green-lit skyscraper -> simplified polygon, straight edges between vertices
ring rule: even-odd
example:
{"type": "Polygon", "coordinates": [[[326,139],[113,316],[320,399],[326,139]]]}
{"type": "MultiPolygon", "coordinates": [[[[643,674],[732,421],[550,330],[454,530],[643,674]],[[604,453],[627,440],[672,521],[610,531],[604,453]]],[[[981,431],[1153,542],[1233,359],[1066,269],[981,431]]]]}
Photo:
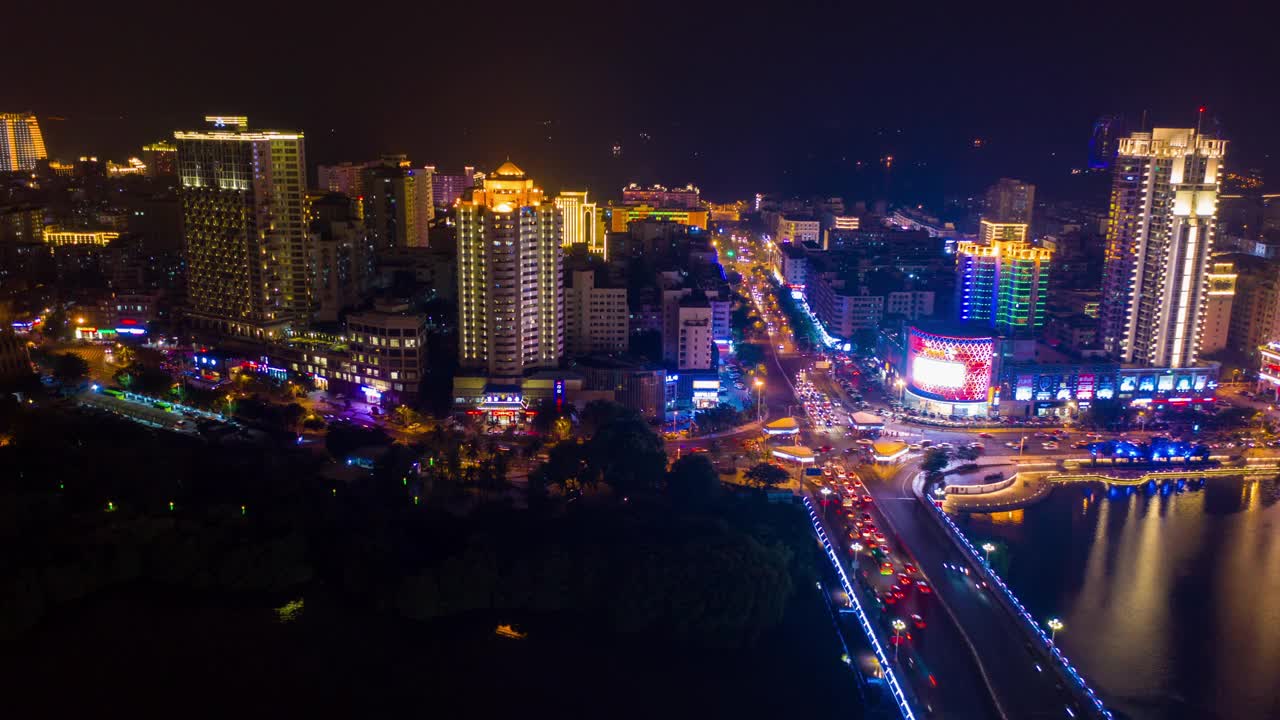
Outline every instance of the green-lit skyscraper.
{"type": "Polygon", "coordinates": [[[1002,335],[1024,334],[1044,326],[1048,276],[1052,253],[1049,249],[1031,246],[1026,240],[1027,225],[1022,223],[998,223],[982,220],[980,242],[962,242],[957,245],[957,265],[956,304],[960,321],[987,323],[1002,335]]]}

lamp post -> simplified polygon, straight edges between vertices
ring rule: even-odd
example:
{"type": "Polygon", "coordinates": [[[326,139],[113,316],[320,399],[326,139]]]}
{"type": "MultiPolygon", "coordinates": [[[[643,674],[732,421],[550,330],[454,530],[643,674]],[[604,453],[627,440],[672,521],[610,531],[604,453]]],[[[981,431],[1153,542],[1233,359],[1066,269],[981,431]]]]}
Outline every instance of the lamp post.
{"type": "Polygon", "coordinates": [[[895,388],[899,391],[899,402],[904,402],[905,398],[905,382],[902,378],[898,378],[894,384],[895,388]]]}
{"type": "Polygon", "coordinates": [[[754,385],[757,391],[757,421],[762,423],[762,403],[761,405],[762,390],[764,383],[762,379],[756,378],[754,382],[754,385]]]}
{"type": "Polygon", "coordinates": [[[1019,444],[1019,458],[1023,455],[1024,446],[1025,446],[1026,437],[1025,435],[1021,437],[1019,444]]]}
{"type": "Polygon", "coordinates": [[[1056,632],[1063,629],[1064,625],[1057,617],[1049,619],[1047,624],[1051,631],[1051,643],[1056,642],[1056,632]]]}
{"type": "Polygon", "coordinates": [[[902,619],[895,618],[892,623],[892,626],[895,632],[895,665],[898,661],[898,656],[901,643],[901,631],[906,628],[906,624],[902,619]]]}
{"type": "Polygon", "coordinates": [[[989,543],[985,543],[981,546],[985,554],[984,555],[985,559],[988,565],[990,564],[989,556],[996,548],[993,544],[989,543]]]}

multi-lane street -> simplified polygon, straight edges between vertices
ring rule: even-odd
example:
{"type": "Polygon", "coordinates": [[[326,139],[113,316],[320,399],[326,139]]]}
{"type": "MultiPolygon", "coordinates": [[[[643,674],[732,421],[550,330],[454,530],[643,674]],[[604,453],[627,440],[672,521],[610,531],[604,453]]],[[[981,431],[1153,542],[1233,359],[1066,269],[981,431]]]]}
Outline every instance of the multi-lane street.
{"type": "Polygon", "coordinates": [[[906,683],[922,713],[947,717],[1062,718],[1091,716],[1094,709],[1074,693],[1074,687],[1057,672],[1041,648],[1036,647],[1014,617],[970,567],[968,559],[911,488],[923,453],[913,451],[901,465],[875,465],[844,423],[806,417],[805,398],[797,396],[797,382],[804,377],[803,393],[811,399],[816,392],[831,406],[824,416],[842,418],[857,410],[879,412],[884,419],[884,435],[913,444],[982,444],[983,455],[1021,463],[1054,462],[1082,452],[1071,446],[1087,438],[1083,433],[1032,427],[969,430],[913,424],[891,412],[891,397],[865,374],[846,372],[847,381],[866,405],[861,407],[828,373],[813,372],[814,356],[802,353],[772,294],[772,289],[747,262],[737,266],[768,334],[766,367],[770,370],[765,401],[770,417],[793,415],[808,425],[800,440],[814,448],[830,448],[818,458],[847,472],[844,480],[834,473],[815,478],[801,487],[819,506],[828,536],[847,542],[852,580],[859,590],[885,645],[893,647],[899,678],[906,683]],[[848,483],[859,501],[845,508],[838,500],[848,483]]]}

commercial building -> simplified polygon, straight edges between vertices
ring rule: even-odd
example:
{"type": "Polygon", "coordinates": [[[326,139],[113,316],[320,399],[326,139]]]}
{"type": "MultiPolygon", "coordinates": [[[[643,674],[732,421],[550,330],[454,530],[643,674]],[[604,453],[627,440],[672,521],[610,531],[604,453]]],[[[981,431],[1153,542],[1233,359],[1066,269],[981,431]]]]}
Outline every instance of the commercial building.
{"type": "Polygon", "coordinates": [[[660,420],[664,418],[666,406],[668,401],[666,383],[667,372],[665,368],[631,363],[617,358],[594,356],[579,359],[573,369],[582,376],[582,390],[593,392],[608,392],[615,402],[637,411],[648,420],[660,420]]]}
{"type": "Polygon", "coordinates": [[[1035,197],[1035,185],[1011,178],[1002,178],[986,191],[984,217],[998,223],[1019,223],[1031,226],[1035,197]]]}
{"type": "Polygon", "coordinates": [[[374,251],[381,251],[396,247],[428,247],[428,224],[434,218],[434,207],[432,203],[432,181],[430,170],[416,169],[398,164],[378,163],[364,169],[361,182],[364,224],[374,251]]]}
{"type": "Polygon", "coordinates": [[[142,161],[146,168],[147,176],[152,178],[165,177],[172,177],[177,175],[177,147],[172,143],[163,140],[147,144],[142,146],[142,161]]]}
{"type": "Polygon", "coordinates": [[[0,245],[11,244],[38,244],[44,242],[43,236],[45,225],[45,207],[38,205],[26,204],[0,207],[0,245]]]}
{"type": "Polygon", "coordinates": [[[1208,258],[1214,239],[1219,188],[1227,141],[1208,137],[1191,128],[1156,128],[1150,132],[1138,132],[1120,140],[1113,175],[1110,221],[1107,236],[1101,317],[1104,348],[1123,363],[1179,368],[1195,366],[1199,358],[1202,327],[1206,305],[1208,258]]]}
{"type": "Polygon", "coordinates": [[[666,220],[683,225],[693,226],[703,230],[707,229],[708,211],[704,209],[667,208],[648,205],[611,205],[606,211],[609,216],[609,231],[615,233],[625,233],[630,223],[647,219],[666,220]]]}
{"type": "Polygon", "coordinates": [[[340,193],[352,198],[359,198],[364,194],[363,183],[363,172],[370,164],[362,163],[343,162],[335,165],[317,165],[316,187],[322,191],[340,193]]]}
{"type": "Polygon", "coordinates": [[[32,112],[25,113],[0,113],[0,172],[30,172],[35,170],[39,161],[48,159],[41,131],[36,117],[32,112]]]}
{"type": "Polygon", "coordinates": [[[647,188],[642,187],[634,182],[623,188],[623,197],[622,204],[627,205],[645,205],[660,208],[664,208],[693,210],[700,208],[700,191],[696,186],[689,184],[682,188],[669,189],[661,185],[656,184],[647,188]]]}
{"type": "Polygon", "coordinates": [[[476,169],[470,165],[460,169],[440,169],[433,166],[426,166],[433,176],[433,202],[440,207],[452,207],[462,198],[465,191],[475,186],[476,169]]]}
{"type": "Polygon", "coordinates": [[[543,201],[543,194],[519,167],[508,161],[486,180],[483,188],[472,188],[469,197],[457,203],[460,365],[465,369],[485,371],[490,377],[515,378],[531,370],[557,367],[564,354],[565,323],[563,282],[562,215],[554,205],[543,201]]]}
{"type": "Polygon", "coordinates": [[[793,289],[803,289],[808,281],[808,260],[806,250],[799,245],[794,243],[779,244],[779,251],[777,255],[779,262],[778,273],[781,279],[781,283],[793,289]]]}
{"type": "Polygon", "coordinates": [[[961,322],[978,322],[986,324],[1003,334],[1028,333],[1043,327],[1052,253],[1048,248],[1033,247],[1025,241],[1027,226],[1021,223],[995,223],[984,219],[981,223],[982,242],[961,241],[956,246],[956,310],[961,322]]]}
{"type": "Polygon", "coordinates": [[[885,296],[884,305],[884,315],[895,315],[911,321],[933,317],[936,297],[934,291],[918,290],[891,291],[885,296]]]}
{"type": "Polygon", "coordinates": [[[807,242],[817,244],[822,237],[820,222],[816,219],[810,218],[779,216],[775,232],[775,241],[779,243],[792,243],[799,244],[807,242]]]}
{"type": "Polygon", "coordinates": [[[588,191],[563,191],[555,199],[555,205],[563,214],[564,237],[563,242],[564,246],[585,245],[591,253],[604,257],[608,254],[603,223],[596,203],[588,201],[588,191]]]}
{"type": "Polygon", "coordinates": [[[572,355],[624,353],[628,346],[628,310],[627,291],[625,287],[614,288],[596,287],[595,281],[596,271],[584,270],[572,272],[570,287],[565,289],[566,337],[566,351],[572,355]]]}
{"type": "Polygon", "coordinates": [[[277,337],[292,320],[307,321],[312,308],[308,221],[305,207],[306,169],[303,134],[299,131],[249,130],[247,117],[205,117],[209,130],[175,131],[187,265],[188,317],[196,327],[224,334],[257,338],[277,337]]]}
{"type": "Polygon", "coordinates": [[[1245,356],[1253,356],[1259,347],[1280,338],[1280,261],[1264,259],[1248,255],[1230,254],[1216,259],[1231,262],[1235,271],[1235,293],[1233,297],[1228,335],[1228,348],[1245,356]]]}
{"type": "Polygon", "coordinates": [[[343,311],[356,305],[363,300],[372,280],[374,271],[373,251],[359,215],[359,201],[337,192],[310,197],[308,204],[310,223],[310,248],[314,280],[313,297],[315,305],[313,320],[322,323],[337,322],[343,311]]]}
{"type": "Polygon", "coordinates": [[[64,229],[55,225],[51,225],[44,228],[43,237],[45,243],[53,246],[74,245],[95,245],[104,246],[120,237],[121,233],[116,231],[100,230],[78,230],[64,229]]]}
{"type": "Polygon", "coordinates": [[[911,325],[907,328],[905,355],[905,385],[902,389],[903,402],[906,407],[945,416],[979,417],[988,415],[995,357],[995,339],[989,334],[935,333],[911,325]]]}
{"type": "Polygon", "coordinates": [[[1227,347],[1237,280],[1238,276],[1232,262],[1214,262],[1206,279],[1208,287],[1206,293],[1205,308],[1200,347],[1202,353],[1212,353],[1220,351],[1227,347]]]}

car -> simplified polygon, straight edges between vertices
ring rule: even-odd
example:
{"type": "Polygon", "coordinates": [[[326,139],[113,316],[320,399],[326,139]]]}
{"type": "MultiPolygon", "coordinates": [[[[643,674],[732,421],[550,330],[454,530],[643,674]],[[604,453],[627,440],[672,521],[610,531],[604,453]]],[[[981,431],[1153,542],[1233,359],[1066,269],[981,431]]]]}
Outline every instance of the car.
{"type": "Polygon", "coordinates": [[[893,575],[893,566],[891,562],[886,561],[881,563],[880,570],[880,574],[887,576],[893,575]]]}
{"type": "Polygon", "coordinates": [[[913,580],[909,576],[905,574],[899,574],[897,580],[898,580],[898,584],[905,587],[912,584],[913,580]]]}
{"type": "Polygon", "coordinates": [[[874,537],[877,542],[883,544],[887,542],[887,538],[881,533],[877,532],[874,537]]]}
{"type": "Polygon", "coordinates": [[[990,433],[983,432],[978,434],[979,439],[980,438],[989,439],[995,437],[990,433]]]}
{"type": "Polygon", "coordinates": [[[920,581],[916,583],[916,587],[918,591],[923,594],[931,594],[932,590],[928,583],[924,581],[920,581]]]}
{"type": "Polygon", "coordinates": [[[873,502],[872,496],[868,495],[862,495],[861,502],[865,504],[869,504],[873,502]]]}
{"type": "Polygon", "coordinates": [[[892,605],[897,603],[898,598],[894,596],[892,592],[886,592],[882,599],[885,604],[892,605]]]}
{"type": "Polygon", "coordinates": [[[890,589],[890,594],[896,599],[900,600],[905,598],[905,591],[897,585],[893,585],[890,589]]]}
{"type": "Polygon", "coordinates": [[[917,629],[923,629],[926,627],[926,623],[924,619],[918,614],[913,614],[910,616],[913,624],[917,629]]]}

